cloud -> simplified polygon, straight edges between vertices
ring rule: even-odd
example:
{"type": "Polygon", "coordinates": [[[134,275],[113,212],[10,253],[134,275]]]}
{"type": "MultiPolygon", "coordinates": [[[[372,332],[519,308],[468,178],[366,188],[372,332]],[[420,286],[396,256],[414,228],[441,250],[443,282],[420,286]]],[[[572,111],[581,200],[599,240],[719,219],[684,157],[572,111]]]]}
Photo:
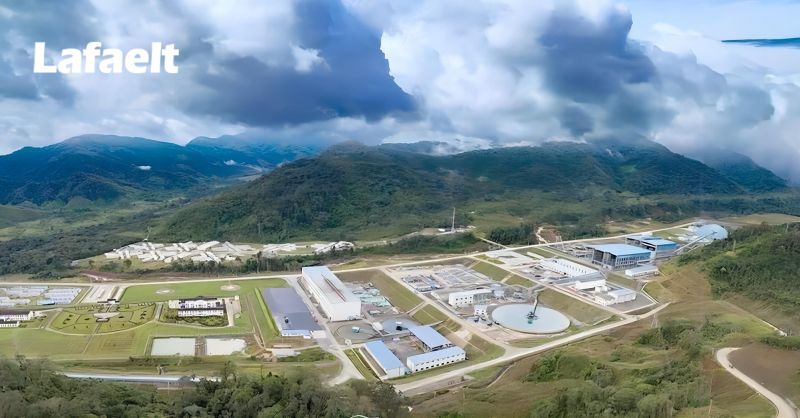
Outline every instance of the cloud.
{"type": "MultiPolygon", "coordinates": [[[[711,7],[685,2],[686,13],[665,13],[665,6],[631,0],[631,8],[610,0],[495,0],[415,2],[400,0],[243,0],[235,4],[210,0],[178,1],[86,0],[69,3],[5,2],[0,7],[0,153],[26,145],[40,145],[83,133],[113,133],[184,142],[195,136],[214,136],[247,132],[281,141],[334,141],[355,139],[367,142],[451,139],[452,149],[538,143],[550,140],[590,141],[597,137],[646,137],[693,156],[720,148],[740,152],[800,182],[800,168],[795,168],[800,148],[794,134],[800,125],[800,50],[723,42],[711,7]],[[179,75],[31,75],[33,41],[47,41],[51,55],[67,47],[80,47],[90,40],[100,40],[104,45],[128,49],[157,41],[176,44],[181,50],[179,75]],[[715,32],[706,36],[701,23],[715,32]]],[[[738,15],[759,14],[738,6],[722,6],[738,15]]],[[[743,31],[728,24],[735,38],[744,37],[743,31]]],[[[777,5],[762,6],[773,14],[777,5]]],[[[783,28],[792,22],[781,18],[783,28]]]]}

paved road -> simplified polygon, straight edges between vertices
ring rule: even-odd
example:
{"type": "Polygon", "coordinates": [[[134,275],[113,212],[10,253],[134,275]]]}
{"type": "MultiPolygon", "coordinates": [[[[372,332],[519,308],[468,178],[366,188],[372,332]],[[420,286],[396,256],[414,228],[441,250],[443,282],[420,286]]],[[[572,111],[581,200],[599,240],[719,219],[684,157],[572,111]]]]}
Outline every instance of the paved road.
{"type": "Polygon", "coordinates": [[[444,381],[458,379],[467,374],[484,368],[502,364],[513,361],[549,350],[597,335],[651,316],[670,305],[665,304],[643,315],[630,317],[623,320],[581,332],[531,348],[523,348],[513,351],[508,351],[503,355],[495,359],[471,365],[408,383],[396,385],[396,389],[408,395],[426,392],[428,386],[435,386],[444,381]]]}
{"type": "Polygon", "coordinates": [[[728,358],[729,354],[740,348],[721,348],[716,353],[716,360],[721,366],[755,391],[770,401],[777,409],[777,418],[798,418],[798,411],[785,399],[779,395],[772,392],[753,379],[737,369],[733,367],[728,358]]]}

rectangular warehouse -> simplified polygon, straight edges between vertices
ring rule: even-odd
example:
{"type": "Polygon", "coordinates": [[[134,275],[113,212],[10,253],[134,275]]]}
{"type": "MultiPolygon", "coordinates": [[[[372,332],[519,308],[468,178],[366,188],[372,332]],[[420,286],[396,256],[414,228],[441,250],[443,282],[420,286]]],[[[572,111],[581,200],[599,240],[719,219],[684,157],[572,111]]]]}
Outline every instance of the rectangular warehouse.
{"type": "Polygon", "coordinates": [[[448,304],[454,307],[468,306],[477,302],[481,302],[492,298],[493,289],[476,289],[474,290],[462,291],[450,293],[448,296],[448,304]]]}
{"type": "Polygon", "coordinates": [[[338,277],[325,266],[318,266],[314,267],[306,267],[302,268],[302,272],[303,282],[306,288],[318,303],[327,317],[332,321],[344,321],[357,319],[361,317],[361,300],[354,295],[349,289],[345,287],[338,277]]]}
{"type": "Polygon", "coordinates": [[[372,341],[364,344],[364,349],[378,365],[383,371],[386,376],[390,378],[399,377],[405,375],[406,368],[397,356],[381,341],[372,341]]]}
{"type": "Polygon", "coordinates": [[[410,369],[412,373],[431,369],[466,360],[466,352],[461,348],[456,346],[434,351],[432,351],[408,357],[406,361],[406,365],[410,369]]]}
{"type": "Polygon", "coordinates": [[[615,290],[610,291],[604,294],[595,295],[595,302],[602,305],[607,306],[627,302],[632,301],[636,299],[636,292],[630,289],[624,288],[620,288],[615,290]]]}
{"type": "Polygon", "coordinates": [[[678,243],[655,236],[633,236],[626,238],[626,243],[632,245],[647,249],[653,253],[655,258],[661,258],[673,256],[678,248],[678,243]]]}
{"type": "Polygon", "coordinates": [[[616,270],[634,267],[650,261],[653,252],[643,248],[626,244],[606,244],[604,245],[597,245],[589,246],[593,249],[592,259],[592,263],[609,269],[616,270]]]}
{"type": "Polygon", "coordinates": [[[550,258],[548,259],[544,259],[540,261],[540,267],[561,274],[571,277],[586,275],[596,273],[598,270],[571,261],[559,258],[550,258]]]}
{"type": "Polygon", "coordinates": [[[290,288],[266,288],[262,290],[262,294],[274,320],[276,326],[283,337],[298,337],[311,338],[314,331],[319,331],[323,328],[317,323],[309,309],[294,289],[290,288]]]}
{"type": "Polygon", "coordinates": [[[628,269],[625,270],[625,275],[632,278],[636,278],[652,276],[660,274],[658,267],[654,265],[650,264],[628,269]]]}
{"type": "Polygon", "coordinates": [[[429,326],[417,326],[409,328],[410,333],[420,341],[425,351],[434,351],[454,346],[451,342],[437,331],[429,326]]]}

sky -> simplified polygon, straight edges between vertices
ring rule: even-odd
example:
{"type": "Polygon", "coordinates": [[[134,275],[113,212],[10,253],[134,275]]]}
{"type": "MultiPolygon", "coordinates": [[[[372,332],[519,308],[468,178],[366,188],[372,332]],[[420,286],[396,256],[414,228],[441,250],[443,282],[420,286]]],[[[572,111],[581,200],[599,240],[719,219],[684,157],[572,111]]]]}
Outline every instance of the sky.
{"type": "Polygon", "coordinates": [[[448,141],[460,149],[533,144],[549,141],[590,141],[596,138],[641,137],[661,143],[678,152],[697,157],[722,151],[736,151],[796,182],[800,181],[800,140],[794,134],[800,130],[800,48],[721,43],[726,39],[766,39],[799,37],[800,1],[684,0],[661,1],[561,0],[434,0],[414,2],[403,0],[247,0],[224,2],[208,0],[82,0],[63,2],[0,0],[0,155],[27,146],[45,146],[79,134],[98,133],[148,137],[183,144],[195,137],[246,133],[276,141],[325,142],[356,140],[368,143],[426,140],[448,141]],[[32,74],[34,42],[46,42],[48,60],[56,60],[63,48],[83,48],[90,40],[121,49],[146,48],[153,42],[173,43],[180,49],[179,74],[32,74]]]}

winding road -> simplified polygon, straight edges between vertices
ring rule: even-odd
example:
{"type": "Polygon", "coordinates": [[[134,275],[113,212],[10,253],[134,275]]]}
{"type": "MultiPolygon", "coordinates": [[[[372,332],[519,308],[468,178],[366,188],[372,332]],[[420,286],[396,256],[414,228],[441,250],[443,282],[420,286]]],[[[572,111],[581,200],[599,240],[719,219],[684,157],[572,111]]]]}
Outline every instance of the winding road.
{"type": "Polygon", "coordinates": [[[798,418],[798,412],[796,408],[785,399],[779,395],[772,392],[756,381],[734,367],[732,365],[728,358],[729,354],[739,348],[728,348],[720,348],[716,353],[716,360],[724,369],[771,402],[777,409],[777,418],[798,418]]]}

